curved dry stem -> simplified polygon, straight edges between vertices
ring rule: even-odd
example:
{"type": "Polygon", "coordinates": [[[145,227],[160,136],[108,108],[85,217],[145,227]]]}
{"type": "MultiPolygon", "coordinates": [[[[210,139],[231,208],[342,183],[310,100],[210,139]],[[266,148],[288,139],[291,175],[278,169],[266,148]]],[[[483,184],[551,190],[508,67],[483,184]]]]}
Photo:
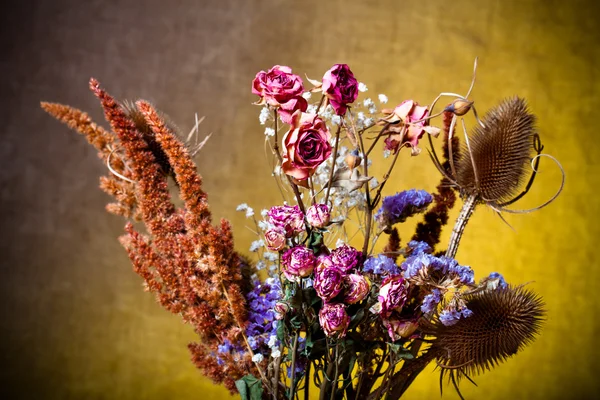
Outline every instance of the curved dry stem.
{"type": "Polygon", "coordinates": [[[548,200],[540,205],[536,207],[528,209],[516,210],[507,209],[502,207],[489,204],[490,207],[497,212],[506,212],[516,214],[524,214],[536,211],[545,207],[554,201],[560,194],[564,188],[566,176],[564,169],[558,160],[554,157],[548,154],[541,153],[535,156],[532,160],[532,168],[534,168],[533,164],[537,158],[544,156],[549,158],[553,160],[559,168],[561,172],[562,177],[560,186],[556,193],[548,200]]]}
{"type": "Polygon", "coordinates": [[[114,150],[111,150],[107,157],[106,162],[107,167],[111,173],[121,179],[133,184],[136,184],[136,182],[128,178],[114,170],[111,165],[110,162],[112,154],[116,151],[116,149],[112,149],[114,150]]]}

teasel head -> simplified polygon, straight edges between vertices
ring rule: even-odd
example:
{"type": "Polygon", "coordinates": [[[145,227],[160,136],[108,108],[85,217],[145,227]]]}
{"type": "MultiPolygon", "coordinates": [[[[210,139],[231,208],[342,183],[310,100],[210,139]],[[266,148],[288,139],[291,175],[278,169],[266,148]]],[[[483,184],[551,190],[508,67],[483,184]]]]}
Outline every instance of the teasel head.
{"type": "Polygon", "coordinates": [[[536,118],[528,109],[526,102],[522,98],[515,97],[503,101],[498,105],[490,110],[483,118],[483,125],[477,125],[465,143],[465,147],[457,160],[455,181],[463,194],[477,196],[480,202],[501,203],[513,198],[526,179],[528,166],[534,151],[534,141],[537,137],[535,126],[536,118]]]}
{"type": "Polygon", "coordinates": [[[438,365],[441,369],[440,384],[446,376],[458,390],[458,383],[463,376],[471,381],[470,376],[489,370],[512,356],[529,344],[533,342],[541,327],[545,313],[543,301],[538,295],[522,286],[508,286],[475,291],[464,296],[466,307],[474,313],[470,317],[460,319],[454,325],[446,326],[436,317],[430,322],[425,324],[424,331],[428,334],[436,336],[429,351],[436,355],[438,365]]]}
{"type": "Polygon", "coordinates": [[[551,203],[561,193],[564,183],[564,172],[556,159],[550,155],[542,154],[543,147],[535,127],[536,117],[530,112],[524,99],[517,97],[506,99],[489,111],[469,135],[461,118],[464,132],[464,145],[455,161],[450,163],[451,167],[450,175],[444,170],[440,170],[465,199],[465,203],[454,228],[446,254],[449,258],[455,256],[461,236],[468,221],[477,204],[487,204],[501,216],[500,212],[519,213],[527,213],[541,208],[551,203]],[[541,205],[529,210],[513,210],[505,208],[523,197],[530,189],[534,181],[541,156],[549,157],[557,163],[563,175],[560,188],[552,198],[541,205]]]}

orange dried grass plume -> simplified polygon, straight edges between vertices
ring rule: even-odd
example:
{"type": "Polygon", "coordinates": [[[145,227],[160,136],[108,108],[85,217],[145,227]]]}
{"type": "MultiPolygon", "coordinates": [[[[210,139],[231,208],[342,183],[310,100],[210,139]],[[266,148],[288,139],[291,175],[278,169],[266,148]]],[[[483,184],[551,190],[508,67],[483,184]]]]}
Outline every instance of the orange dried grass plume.
{"type": "Polygon", "coordinates": [[[231,226],[225,219],[217,226],[212,225],[206,194],[202,189],[202,180],[185,146],[167,126],[158,112],[147,102],[138,100],[136,117],[142,116],[152,132],[139,132],[140,121],[133,121],[129,113],[92,78],[89,87],[99,99],[113,131],[107,131],[92,122],[86,114],[72,107],[49,103],[41,103],[46,111],[82,134],[97,148],[103,161],[111,166],[113,174],[102,178],[102,188],[117,197],[117,203],[110,209],[126,217],[139,216],[145,224],[147,233],[138,232],[130,222],[125,226],[126,234],[119,239],[127,251],[135,271],[144,279],[146,289],[154,293],[159,303],[170,312],[181,315],[184,321],[192,325],[200,337],[200,343],[189,344],[193,362],[209,377],[235,391],[235,381],[255,369],[247,353],[239,359],[224,357],[220,366],[214,357],[218,345],[227,339],[234,343],[242,342],[247,313],[242,287],[248,287],[241,270],[249,267],[239,254],[235,253],[231,226]],[[165,164],[177,181],[184,207],[178,210],[171,201],[165,164]],[[121,152],[117,162],[109,164],[117,149],[121,152]],[[161,157],[157,158],[157,145],[161,157]]]}

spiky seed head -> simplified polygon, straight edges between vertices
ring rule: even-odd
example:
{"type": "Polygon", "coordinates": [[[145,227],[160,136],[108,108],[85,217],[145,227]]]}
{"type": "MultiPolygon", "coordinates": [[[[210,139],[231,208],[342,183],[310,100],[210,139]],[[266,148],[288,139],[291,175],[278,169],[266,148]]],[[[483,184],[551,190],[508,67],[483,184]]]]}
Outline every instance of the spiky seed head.
{"type": "MultiPolygon", "coordinates": [[[[172,173],[172,169],[170,164],[168,158],[155,138],[155,134],[142,113],[138,109],[135,102],[123,101],[121,105],[128,119],[132,121],[136,128],[142,135],[150,150],[165,174],[170,176],[172,173]]],[[[172,132],[176,133],[177,129],[170,121],[170,119],[165,114],[158,112],[161,118],[172,132]]]]}
{"type": "Polygon", "coordinates": [[[545,314],[544,303],[538,295],[522,286],[515,287],[508,285],[504,288],[490,289],[465,295],[466,306],[474,313],[469,317],[461,318],[455,325],[445,326],[438,320],[434,320],[427,330],[436,337],[432,347],[438,356],[438,362],[442,368],[442,374],[451,373],[458,370],[466,376],[483,372],[498,364],[516,353],[534,340],[540,329],[545,314]]]}
{"type": "Polygon", "coordinates": [[[515,97],[503,101],[487,113],[482,120],[485,128],[478,124],[469,137],[472,159],[466,147],[462,149],[456,168],[457,180],[462,190],[469,194],[478,195],[481,201],[502,203],[513,198],[525,179],[528,164],[532,155],[535,130],[535,116],[530,112],[524,99],[515,97]]]}

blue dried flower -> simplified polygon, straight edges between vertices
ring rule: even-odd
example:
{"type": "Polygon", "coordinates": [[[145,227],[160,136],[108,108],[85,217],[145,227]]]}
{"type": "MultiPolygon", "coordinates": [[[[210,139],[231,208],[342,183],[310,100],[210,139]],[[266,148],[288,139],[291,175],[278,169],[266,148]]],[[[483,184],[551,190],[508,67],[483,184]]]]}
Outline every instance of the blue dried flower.
{"type": "Polygon", "coordinates": [[[441,323],[446,326],[450,326],[455,324],[462,318],[467,318],[473,315],[473,311],[465,307],[459,310],[453,309],[448,309],[444,310],[440,313],[439,318],[441,323]]]}
{"type": "Polygon", "coordinates": [[[372,273],[378,275],[388,274],[389,275],[395,275],[400,274],[400,268],[395,264],[394,260],[384,255],[380,254],[380,255],[368,258],[365,262],[363,266],[363,272],[368,273],[372,273]]]}
{"type": "Polygon", "coordinates": [[[410,255],[417,255],[421,253],[431,253],[432,249],[430,245],[428,243],[421,241],[412,240],[407,245],[409,249],[410,253],[410,255]]]}
{"type": "Polygon", "coordinates": [[[433,196],[423,190],[410,189],[412,190],[403,191],[391,196],[387,196],[383,200],[381,208],[376,213],[375,218],[382,226],[389,227],[397,223],[403,222],[409,217],[417,213],[424,211],[429,204],[433,201],[433,196]]]}
{"type": "Polygon", "coordinates": [[[254,288],[245,296],[249,306],[248,318],[249,322],[246,328],[246,335],[250,346],[256,353],[260,353],[267,357],[270,353],[268,342],[269,338],[276,333],[278,322],[274,311],[276,302],[282,298],[282,292],[278,280],[270,278],[263,283],[257,280],[254,283],[254,288]]]}
{"type": "Polygon", "coordinates": [[[431,293],[426,296],[423,300],[421,307],[421,311],[424,313],[430,313],[434,311],[442,299],[443,296],[441,291],[435,287],[431,293]]]}

